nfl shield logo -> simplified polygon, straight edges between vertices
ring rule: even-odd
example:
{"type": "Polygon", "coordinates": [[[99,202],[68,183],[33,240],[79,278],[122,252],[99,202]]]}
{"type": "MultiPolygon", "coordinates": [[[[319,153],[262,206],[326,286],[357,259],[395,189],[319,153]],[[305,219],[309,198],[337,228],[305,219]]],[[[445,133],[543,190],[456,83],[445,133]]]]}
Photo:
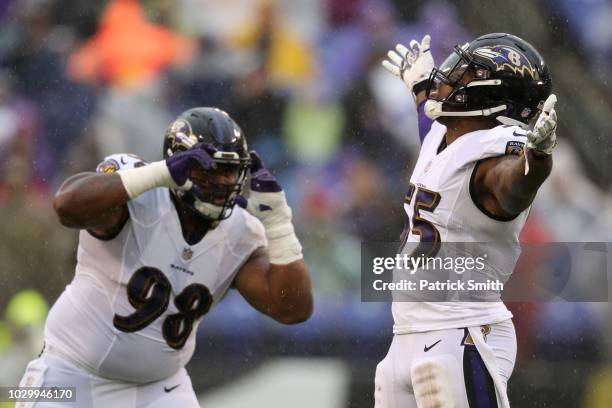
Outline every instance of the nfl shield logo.
{"type": "Polygon", "coordinates": [[[182,253],[182,258],[185,260],[189,260],[191,259],[193,255],[193,251],[189,248],[185,248],[182,253]]]}

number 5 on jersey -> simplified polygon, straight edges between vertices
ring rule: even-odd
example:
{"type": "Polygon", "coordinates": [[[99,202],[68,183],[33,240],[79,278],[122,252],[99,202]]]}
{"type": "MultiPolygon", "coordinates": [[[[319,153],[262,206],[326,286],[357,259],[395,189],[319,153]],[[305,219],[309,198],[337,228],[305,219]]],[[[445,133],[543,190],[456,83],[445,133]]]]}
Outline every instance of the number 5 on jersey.
{"type": "Polygon", "coordinates": [[[410,256],[413,257],[421,256],[432,257],[436,255],[440,248],[440,234],[434,224],[422,217],[420,211],[425,211],[433,213],[436,208],[439,204],[441,197],[439,193],[421,187],[417,187],[411,182],[405,198],[405,204],[412,205],[414,195],[412,227],[411,229],[411,220],[407,214],[406,225],[400,239],[401,243],[399,252],[401,253],[407,243],[410,233],[420,236],[420,244],[410,256]]]}

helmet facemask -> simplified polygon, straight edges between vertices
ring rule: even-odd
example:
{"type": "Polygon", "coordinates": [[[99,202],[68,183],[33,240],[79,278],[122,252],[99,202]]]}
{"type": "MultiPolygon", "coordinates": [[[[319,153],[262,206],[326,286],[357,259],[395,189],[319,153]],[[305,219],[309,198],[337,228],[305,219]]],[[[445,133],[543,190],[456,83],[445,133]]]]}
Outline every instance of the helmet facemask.
{"type": "Polygon", "coordinates": [[[490,79],[490,70],[486,67],[479,64],[463,49],[467,47],[467,44],[461,47],[456,46],[453,52],[442,64],[439,68],[433,68],[427,83],[426,93],[427,101],[425,105],[425,113],[432,120],[442,116],[457,117],[489,116],[506,110],[507,104],[500,104],[482,97],[476,98],[470,88],[485,86],[500,86],[503,82],[499,79],[490,79]],[[431,92],[439,87],[441,83],[450,86],[452,90],[449,95],[441,99],[432,97],[431,92]],[[468,81],[463,81],[468,71],[473,72],[474,77],[468,81]]]}
{"type": "Polygon", "coordinates": [[[213,222],[214,227],[221,221],[230,217],[236,202],[236,198],[242,191],[245,184],[250,163],[250,158],[240,158],[238,154],[234,152],[221,152],[217,151],[212,154],[214,160],[218,168],[208,171],[202,171],[202,178],[192,178],[193,186],[189,191],[173,189],[173,192],[179,200],[200,215],[208,220],[213,222]],[[209,181],[213,173],[222,169],[233,172],[236,175],[234,183],[221,183],[209,181]]]}
{"type": "Polygon", "coordinates": [[[190,178],[193,184],[189,191],[173,189],[173,195],[188,208],[211,223],[213,228],[222,220],[230,217],[236,203],[236,199],[244,187],[251,161],[245,136],[241,129],[227,113],[217,108],[211,107],[197,107],[185,111],[169,126],[164,139],[163,154],[165,158],[189,149],[205,149],[216,165],[216,169],[207,170],[197,167],[193,169],[190,178]],[[229,183],[228,178],[214,173],[220,171],[232,175],[229,183]]]}

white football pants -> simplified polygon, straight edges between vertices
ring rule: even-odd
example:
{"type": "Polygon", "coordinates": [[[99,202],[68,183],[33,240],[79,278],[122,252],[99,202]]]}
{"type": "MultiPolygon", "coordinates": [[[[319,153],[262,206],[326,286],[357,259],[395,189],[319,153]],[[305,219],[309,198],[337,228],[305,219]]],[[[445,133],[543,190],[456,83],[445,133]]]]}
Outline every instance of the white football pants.
{"type": "Polygon", "coordinates": [[[506,389],[508,380],[513,370],[516,356],[516,336],[512,321],[508,320],[503,322],[484,326],[395,335],[387,355],[377,366],[375,381],[375,408],[509,408],[506,389]]]}

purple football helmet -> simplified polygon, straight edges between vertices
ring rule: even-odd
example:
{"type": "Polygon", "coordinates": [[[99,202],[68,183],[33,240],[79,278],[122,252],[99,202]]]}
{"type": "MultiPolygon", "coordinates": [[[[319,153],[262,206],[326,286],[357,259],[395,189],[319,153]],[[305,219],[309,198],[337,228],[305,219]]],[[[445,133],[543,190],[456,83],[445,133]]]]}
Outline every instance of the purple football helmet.
{"type": "Polygon", "coordinates": [[[513,35],[502,33],[495,33],[482,36],[462,46],[456,46],[451,54],[439,67],[432,70],[427,86],[427,105],[425,110],[432,119],[442,116],[493,116],[502,124],[519,126],[525,128],[537,117],[544,102],[552,91],[551,77],[547,66],[538,51],[527,42],[513,35]],[[435,99],[429,94],[441,83],[451,86],[453,90],[445,99],[435,99]],[[467,81],[463,78],[468,71],[473,72],[473,78],[467,81]]]}
{"type": "Polygon", "coordinates": [[[206,181],[204,186],[196,186],[189,191],[179,190],[172,190],[176,197],[203,216],[215,222],[228,218],[233,210],[237,197],[241,192],[244,186],[251,160],[249,154],[246,138],[243,132],[233,119],[225,112],[217,108],[209,107],[198,107],[183,112],[169,127],[164,138],[163,151],[164,158],[170,157],[177,153],[193,149],[204,149],[213,160],[217,168],[222,167],[231,171],[237,175],[235,183],[228,184],[214,183],[210,181],[206,181]]]}

